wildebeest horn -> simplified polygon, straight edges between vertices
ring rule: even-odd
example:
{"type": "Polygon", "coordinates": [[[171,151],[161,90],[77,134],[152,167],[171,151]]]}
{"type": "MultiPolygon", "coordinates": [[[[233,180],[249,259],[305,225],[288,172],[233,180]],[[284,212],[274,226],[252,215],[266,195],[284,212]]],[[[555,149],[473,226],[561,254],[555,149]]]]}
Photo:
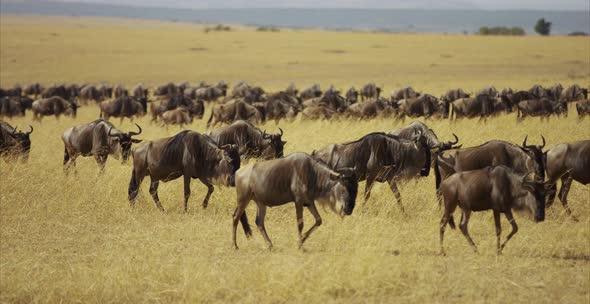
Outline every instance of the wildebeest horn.
{"type": "Polygon", "coordinates": [[[119,137],[119,134],[112,135],[111,132],[113,127],[112,126],[109,128],[108,135],[108,136],[113,137],[119,137]]]}
{"type": "Polygon", "coordinates": [[[266,130],[264,130],[262,136],[263,139],[268,139],[269,137],[270,136],[266,134],[266,130]]]}
{"type": "Polygon", "coordinates": [[[12,135],[16,134],[17,130],[17,128],[16,126],[13,130],[12,135]]]}
{"type": "Polygon", "coordinates": [[[283,135],[283,131],[282,128],[279,127],[281,137],[283,135]]]}
{"type": "Polygon", "coordinates": [[[33,127],[30,125],[29,124],[30,130],[30,131],[26,133],[28,135],[32,133],[33,131],[33,127]]]}
{"type": "Polygon", "coordinates": [[[453,142],[448,142],[452,145],[457,144],[459,140],[456,134],[452,133],[453,137],[454,135],[455,141],[453,142]]]}
{"type": "Polygon", "coordinates": [[[528,135],[526,135],[523,142],[523,147],[526,147],[526,143],[527,141],[528,135]]]}
{"type": "Polygon", "coordinates": [[[525,174],[522,179],[523,184],[525,182],[529,182],[533,180],[529,179],[529,177],[532,173],[533,176],[535,174],[532,172],[528,172],[530,173],[525,174]]]}
{"type": "Polygon", "coordinates": [[[136,124],[135,124],[139,130],[139,132],[129,132],[129,135],[133,136],[134,135],[138,135],[142,133],[142,130],[140,126],[136,124]]]}
{"type": "Polygon", "coordinates": [[[542,139],[542,144],[539,148],[541,149],[545,147],[546,142],[544,137],[545,136],[541,135],[542,139]]]}

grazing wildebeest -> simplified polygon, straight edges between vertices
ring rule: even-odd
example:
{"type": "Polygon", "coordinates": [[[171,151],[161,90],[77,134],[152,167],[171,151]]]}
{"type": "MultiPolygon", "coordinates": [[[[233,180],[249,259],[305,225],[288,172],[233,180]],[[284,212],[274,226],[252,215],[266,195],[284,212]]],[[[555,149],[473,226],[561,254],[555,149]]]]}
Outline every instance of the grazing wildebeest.
{"type": "Polygon", "coordinates": [[[587,100],[581,100],[577,101],[576,106],[576,110],[578,114],[578,118],[581,119],[585,116],[590,116],[590,100],[586,99],[587,100]]]}
{"type": "Polygon", "coordinates": [[[132,120],[134,116],[141,116],[145,115],[147,106],[147,100],[143,98],[139,100],[136,100],[132,97],[122,96],[109,101],[104,101],[99,104],[100,110],[100,117],[107,120],[111,117],[119,117],[121,121],[125,118],[132,120]]]}
{"type": "Polygon", "coordinates": [[[280,133],[276,134],[267,134],[266,131],[262,131],[246,121],[240,120],[232,123],[231,125],[213,130],[207,133],[219,146],[229,145],[237,145],[240,155],[247,158],[251,157],[256,158],[270,159],[283,157],[283,152],[286,141],[282,141],[283,130],[279,127],[280,133]]]}
{"type": "Polygon", "coordinates": [[[517,109],[517,118],[521,120],[528,116],[536,116],[547,117],[553,114],[567,114],[567,103],[559,101],[553,101],[548,98],[543,98],[539,99],[523,100],[516,105],[517,109]]]}
{"type": "Polygon", "coordinates": [[[566,90],[562,92],[561,99],[562,100],[568,102],[576,101],[586,99],[588,99],[588,90],[587,88],[583,88],[576,84],[574,84],[566,89],[566,90]]]}
{"type": "Polygon", "coordinates": [[[365,85],[360,89],[361,101],[366,99],[369,98],[375,98],[375,99],[379,98],[380,94],[382,90],[379,86],[378,88],[375,83],[372,82],[365,85]]]}
{"type": "Polygon", "coordinates": [[[300,110],[301,106],[301,100],[297,97],[292,96],[284,92],[277,92],[279,93],[272,94],[268,96],[266,101],[260,104],[264,109],[265,116],[265,120],[274,120],[278,124],[279,119],[288,118],[292,119],[296,117],[300,110]]]}
{"type": "Polygon", "coordinates": [[[190,196],[190,179],[198,179],[209,188],[203,203],[203,208],[207,207],[210,197],[214,190],[212,179],[221,181],[222,185],[235,185],[235,171],[239,169],[240,159],[236,147],[227,146],[219,147],[208,136],[192,131],[185,130],[172,137],[147,142],[137,147],[133,152],[133,168],[128,191],[128,196],[131,207],[135,203],[141,183],[147,175],[151,178],[149,191],[158,209],[164,211],[159,199],[157,190],[160,181],[165,182],[174,180],[182,176],[184,177],[184,212],[188,211],[188,200],[190,196]]]}
{"type": "Polygon", "coordinates": [[[481,169],[490,166],[506,165],[516,172],[520,174],[524,174],[532,172],[538,177],[544,180],[545,176],[545,163],[542,149],[545,147],[545,140],[542,135],[542,145],[538,146],[534,145],[527,145],[527,136],[524,140],[522,146],[503,141],[495,140],[489,141],[479,146],[460,149],[452,149],[439,153],[435,159],[435,163],[436,189],[438,189],[442,180],[457,172],[481,169]]]}
{"type": "Polygon", "coordinates": [[[585,185],[590,184],[590,140],[585,140],[569,143],[564,143],[557,145],[546,152],[546,163],[547,179],[551,184],[552,191],[549,196],[547,202],[547,206],[551,206],[556,196],[557,184],[557,180],[561,177],[562,186],[559,192],[559,198],[568,214],[575,220],[568,206],[567,197],[573,180],[585,185]]]}
{"type": "Polygon", "coordinates": [[[447,224],[455,229],[453,213],[458,205],[462,212],[459,228],[476,253],[478,249],[467,231],[471,212],[493,210],[496,231],[497,245],[497,254],[500,255],[507,242],[517,233],[518,227],[513,217],[512,209],[526,209],[532,213],[536,222],[544,221],[545,215],[545,198],[547,185],[541,180],[532,179],[530,174],[521,175],[504,166],[498,166],[455,173],[441,183],[439,192],[443,199],[445,209],[440,224],[440,238],[441,254],[444,254],[443,241],[445,229],[447,224]],[[500,216],[503,212],[513,228],[505,240],[501,245],[501,227],[500,216]]]}
{"type": "Polygon", "coordinates": [[[377,117],[379,115],[386,116],[390,115],[394,113],[394,109],[388,99],[381,97],[376,99],[354,104],[346,108],[345,109],[345,114],[349,117],[353,117],[360,118],[364,119],[377,117]]]}
{"type": "Polygon", "coordinates": [[[291,96],[296,97],[297,97],[299,92],[294,83],[292,83],[285,89],[285,93],[291,96]]]}
{"type": "Polygon", "coordinates": [[[481,95],[481,94],[474,97],[458,99],[451,103],[452,107],[451,112],[450,119],[462,117],[467,117],[471,118],[477,116],[478,116],[482,119],[494,113],[495,106],[496,102],[496,98],[491,95],[481,95]]]}
{"type": "Polygon", "coordinates": [[[149,93],[147,88],[141,83],[139,83],[132,89],[133,95],[134,98],[137,99],[146,98],[146,100],[149,96],[149,93]]]}
{"type": "Polygon", "coordinates": [[[26,108],[21,104],[19,97],[13,97],[7,96],[0,98],[0,116],[12,117],[15,116],[24,116],[26,108]]]}
{"type": "Polygon", "coordinates": [[[315,84],[310,87],[302,91],[301,92],[299,96],[302,100],[308,100],[306,99],[316,98],[322,96],[322,91],[319,84],[315,84]]]}
{"type": "Polygon", "coordinates": [[[337,112],[329,108],[325,105],[323,104],[319,104],[321,105],[312,105],[307,107],[301,112],[302,114],[302,119],[307,120],[317,120],[321,119],[323,120],[332,118],[333,116],[337,114],[337,112]]]}
{"type": "Polygon", "coordinates": [[[399,109],[399,114],[403,117],[407,116],[412,117],[418,117],[423,116],[428,118],[434,114],[438,113],[438,100],[435,96],[428,94],[424,94],[416,98],[405,99],[396,101],[399,109]]]}
{"type": "Polygon", "coordinates": [[[440,100],[449,103],[462,98],[469,98],[471,94],[466,93],[462,88],[456,88],[448,91],[444,94],[441,96],[440,100]]]}
{"type": "Polygon", "coordinates": [[[24,93],[27,95],[34,96],[34,98],[36,98],[41,94],[44,89],[43,86],[38,83],[33,83],[24,88],[24,93]]]}
{"type": "Polygon", "coordinates": [[[430,171],[431,163],[431,152],[427,142],[427,138],[420,133],[411,140],[407,140],[383,133],[370,133],[355,141],[339,144],[332,144],[313,152],[312,155],[328,164],[332,169],[336,170],[346,167],[354,167],[356,175],[360,181],[367,180],[364,194],[365,204],[370,196],[370,192],[375,181],[383,183],[387,181],[399,205],[402,212],[404,212],[400,192],[397,185],[399,181],[412,178],[417,175],[428,176],[430,171]]]}
{"type": "Polygon", "coordinates": [[[41,120],[43,116],[47,116],[54,115],[57,119],[61,115],[69,115],[75,118],[77,113],[77,110],[80,106],[75,102],[69,101],[61,97],[57,96],[46,98],[34,101],[32,104],[33,120],[41,120]]]}
{"type": "Polygon", "coordinates": [[[345,96],[348,103],[350,105],[357,103],[359,94],[359,93],[352,85],[347,91],[345,96]]]}
{"type": "Polygon", "coordinates": [[[226,96],[226,91],[220,88],[216,87],[205,87],[201,88],[198,88],[195,92],[195,98],[204,100],[205,101],[214,101],[221,97],[226,96]]]}
{"type": "Polygon", "coordinates": [[[492,97],[496,97],[498,96],[498,92],[496,88],[493,86],[487,86],[489,87],[485,87],[478,91],[479,92],[475,95],[487,95],[492,97]]]}
{"type": "Polygon", "coordinates": [[[71,166],[75,166],[75,161],[78,156],[94,156],[102,172],[104,169],[108,156],[111,155],[117,159],[121,154],[123,163],[126,162],[130,154],[132,144],[143,141],[132,137],[141,134],[142,130],[136,123],[139,132],[123,132],[114,127],[111,123],[102,119],[99,119],[92,122],[68,128],[61,136],[65,146],[64,157],[64,171],[67,171],[71,166]]]}
{"type": "Polygon", "coordinates": [[[241,120],[252,121],[260,123],[265,121],[264,113],[262,108],[247,104],[247,103],[241,100],[233,100],[223,104],[217,104],[213,106],[210,117],[207,122],[207,129],[211,126],[215,126],[220,123],[225,123],[230,124],[234,121],[241,120]]]}
{"type": "Polygon", "coordinates": [[[6,122],[0,120],[0,157],[4,157],[8,158],[13,157],[23,157],[23,160],[28,160],[29,154],[31,147],[30,135],[33,131],[33,127],[29,125],[30,131],[27,132],[17,131],[17,129],[6,122]]]}
{"type": "Polygon", "coordinates": [[[455,146],[459,140],[457,136],[453,133],[455,141],[441,142],[438,138],[434,131],[425,124],[419,121],[415,121],[404,127],[387,132],[387,134],[397,136],[406,140],[410,140],[421,134],[426,137],[427,143],[431,150],[442,151],[452,149],[460,148],[460,146],[455,146]]]}
{"type": "Polygon", "coordinates": [[[308,155],[302,152],[291,154],[284,158],[254,163],[239,170],[236,175],[237,206],[233,215],[233,242],[236,249],[238,249],[236,238],[237,227],[240,220],[247,238],[252,235],[245,210],[252,199],[257,205],[256,225],[271,249],[273,245],[265,229],[264,221],[267,207],[274,207],[294,202],[296,211],[299,236],[299,249],[314,230],[323,223],[315,204],[316,200],[322,205],[326,205],[336,213],[342,216],[352,214],[355,204],[358,187],[357,178],[354,173],[354,168],[344,168],[334,171],[324,164],[308,155]],[[303,210],[306,206],[315,219],[315,223],[307,232],[303,233],[303,210]]]}
{"type": "Polygon", "coordinates": [[[186,124],[191,124],[193,121],[193,117],[187,108],[181,106],[175,109],[166,111],[161,115],[163,124],[167,125],[170,124],[174,125],[178,125],[182,128],[186,124]]]}
{"type": "Polygon", "coordinates": [[[535,97],[541,99],[539,98],[549,97],[548,91],[540,85],[536,84],[538,85],[533,85],[528,91],[535,96],[535,97]]]}
{"type": "Polygon", "coordinates": [[[410,86],[409,86],[397,90],[392,92],[391,95],[391,100],[392,102],[397,101],[404,99],[416,98],[420,96],[421,94],[417,92],[410,86]]]}

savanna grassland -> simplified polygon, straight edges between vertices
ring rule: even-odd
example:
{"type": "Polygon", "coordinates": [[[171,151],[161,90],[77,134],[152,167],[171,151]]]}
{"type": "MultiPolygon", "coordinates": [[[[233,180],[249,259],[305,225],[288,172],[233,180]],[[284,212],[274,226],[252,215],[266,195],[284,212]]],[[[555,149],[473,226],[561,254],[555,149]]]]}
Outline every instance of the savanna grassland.
{"type": "MultiPolygon", "coordinates": [[[[546,222],[535,224],[526,213],[515,215],[520,229],[500,256],[496,256],[492,213],[474,214],[469,230],[481,252],[475,255],[460,232],[448,229],[445,238],[447,256],[440,256],[438,225],[442,213],[436,204],[433,175],[400,186],[407,214],[402,215],[387,185],[376,185],[366,206],[359,200],[352,216],[342,219],[327,210],[320,210],[325,223],[307,241],[303,250],[298,250],[295,214],[292,204],[268,210],[266,228],[276,247],[270,252],[257,230],[249,241],[240,230],[238,252],[231,245],[231,216],[236,203],[234,189],[217,187],[207,210],[200,207],[207,188],[194,180],[188,215],[182,212],[183,191],[181,179],[160,185],[160,196],[167,213],[158,212],[143,182],[141,200],[130,210],[126,193],[132,167],[110,157],[103,176],[92,158],[78,159],[77,173],[66,176],[62,172],[63,149],[60,134],[68,127],[97,119],[99,111],[96,105],[80,107],[77,119],[46,117],[41,123],[32,121],[32,115],[7,120],[20,128],[33,125],[32,150],[28,164],[0,162],[0,301],[26,303],[162,303],[169,302],[314,303],[371,302],[510,303],[588,303],[590,299],[590,188],[574,182],[568,201],[579,222],[571,220],[558,202],[547,211],[546,222]]],[[[292,31],[261,33],[244,27],[231,32],[205,34],[198,25],[130,20],[1,15],[0,22],[0,85],[9,87],[16,83],[99,82],[154,85],[170,81],[248,81],[275,92],[294,81],[300,88],[317,82],[342,88],[374,81],[388,92],[405,84],[438,96],[445,90],[459,86],[469,91],[489,84],[525,89],[534,84],[590,85],[590,38],[576,37],[495,37],[292,31]]],[[[492,118],[485,123],[468,119],[451,123],[443,120],[426,121],[444,141],[456,133],[467,147],[495,138],[520,143],[528,133],[530,142],[539,142],[542,133],[550,145],[590,138],[590,120],[579,121],[572,106],[569,116],[542,121],[536,117],[517,124],[515,113],[492,118]]],[[[260,126],[272,133],[283,127],[286,153],[313,150],[327,144],[355,139],[369,132],[391,130],[409,122],[383,118],[374,120],[296,121],[260,126]]],[[[145,129],[140,137],[147,140],[173,135],[181,129],[160,127],[145,117],[134,120],[145,129]]],[[[198,119],[188,128],[204,133],[205,122],[198,119]]],[[[127,119],[119,126],[124,130],[135,128],[127,119]]],[[[252,203],[247,212],[253,224],[255,209],[252,203]]],[[[504,238],[508,233],[509,223],[502,217],[504,238]]],[[[307,228],[314,221],[305,211],[307,228]]]]}

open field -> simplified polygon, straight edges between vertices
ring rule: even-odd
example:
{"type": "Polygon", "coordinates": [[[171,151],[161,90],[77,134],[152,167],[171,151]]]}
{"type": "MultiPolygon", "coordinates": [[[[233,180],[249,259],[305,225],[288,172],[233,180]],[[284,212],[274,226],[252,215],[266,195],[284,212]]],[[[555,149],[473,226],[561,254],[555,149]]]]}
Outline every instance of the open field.
{"type": "MultiPolygon", "coordinates": [[[[436,204],[433,175],[400,186],[407,214],[402,216],[387,185],[377,184],[366,207],[359,201],[353,215],[342,220],[327,210],[320,210],[325,223],[307,240],[304,251],[298,250],[295,214],[292,204],[268,210],[266,227],[276,247],[269,252],[256,228],[250,241],[239,230],[237,252],[231,245],[231,216],[236,203],[234,189],[217,187],[206,211],[199,207],[207,188],[194,180],[188,214],[182,213],[183,189],[181,180],[160,184],[159,193],[167,214],[158,212],[143,183],[141,197],[134,211],[129,208],[126,194],[132,166],[110,158],[102,177],[94,160],[78,158],[77,173],[66,176],[62,173],[63,145],[59,135],[68,127],[97,119],[98,106],[81,107],[75,120],[68,117],[32,122],[32,115],[7,121],[22,128],[32,123],[32,150],[28,164],[0,162],[0,302],[164,303],[168,302],[317,303],[370,302],[510,303],[588,303],[590,299],[590,188],[574,182],[568,201],[579,222],[570,220],[558,202],[547,211],[546,221],[535,225],[527,214],[515,214],[520,229],[501,255],[496,257],[493,218],[489,212],[472,215],[469,230],[481,253],[475,255],[460,232],[448,229],[445,235],[446,257],[440,256],[438,225],[442,213],[436,204]]],[[[206,34],[195,25],[102,19],[1,16],[0,23],[0,86],[10,86],[16,83],[93,82],[160,84],[169,81],[248,81],[276,91],[294,81],[300,88],[316,82],[344,88],[373,81],[389,90],[407,84],[436,96],[457,85],[471,91],[488,84],[526,89],[535,83],[546,84],[590,84],[590,37],[494,37],[306,32],[260,33],[248,30],[206,34]]],[[[446,141],[454,131],[465,146],[477,145],[492,138],[521,143],[527,133],[531,142],[539,142],[541,133],[552,144],[590,138],[590,119],[579,121],[572,106],[569,116],[542,122],[536,117],[517,124],[515,114],[490,118],[486,124],[468,119],[453,123],[437,120],[426,122],[446,141]]],[[[303,122],[298,119],[293,122],[280,121],[279,126],[285,130],[286,154],[297,151],[309,152],[326,144],[354,139],[373,131],[387,131],[404,124],[391,119],[303,122]]],[[[180,130],[175,127],[166,128],[153,124],[145,117],[135,121],[145,129],[140,138],[147,140],[173,135],[180,130]]],[[[197,120],[188,128],[205,132],[205,120],[197,120]]],[[[252,225],[256,208],[252,203],[247,210],[252,225]]],[[[278,126],[270,122],[261,128],[274,132],[278,126]]],[[[307,210],[304,214],[307,227],[314,221],[307,210]]],[[[504,238],[510,226],[502,216],[504,238]]],[[[121,126],[124,131],[133,127],[127,119],[121,126]]]]}

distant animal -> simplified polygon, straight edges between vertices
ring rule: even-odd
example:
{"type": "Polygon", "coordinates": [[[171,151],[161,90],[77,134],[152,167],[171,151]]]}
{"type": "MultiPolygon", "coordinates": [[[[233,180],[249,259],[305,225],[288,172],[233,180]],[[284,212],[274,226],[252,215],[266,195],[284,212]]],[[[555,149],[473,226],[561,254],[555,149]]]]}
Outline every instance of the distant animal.
{"type": "Polygon", "coordinates": [[[119,84],[120,85],[116,85],[113,89],[113,98],[127,97],[129,96],[129,92],[128,91],[123,85],[119,84]]]}
{"type": "Polygon", "coordinates": [[[496,231],[497,245],[497,254],[500,255],[507,242],[516,234],[518,228],[512,213],[512,209],[526,209],[532,213],[536,222],[544,221],[545,215],[545,198],[547,185],[541,180],[532,178],[530,174],[521,175],[504,166],[498,166],[455,173],[442,182],[439,192],[444,200],[444,213],[440,223],[440,238],[441,254],[444,254],[443,242],[445,229],[448,223],[451,228],[455,228],[453,213],[458,205],[462,212],[460,230],[476,253],[477,248],[468,232],[468,225],[472,211],[493,210],[496,231]],[[500,244],[501,232],[500,216],[503,212],[513,228],[504,242],[500,244]]]}
{"type": "Polygon", "coordinates": [[[345,97],[349,105],[351,105],[357,103],[358,101],[359,92],[352,86],[347,91],[345,97]]]}
{"type": "Polygon", "coordinates": [[[554,101],[548,98],[543,98],[539,99],[523,100],[516,105],[517,111],[517,117],[520,121],[528,116],[538,116],[547,117],[553,114],[567,114],[567,103],[559,101],[554,101]]]}
{"type": "Polygon", "coordinates": [[[380,98],[368,100],[364,102],[354,104],[349,107],[345,109],[345,115],[349,117],[354,117],[364,119],[373,118],[379,115],[388,116],[394,113],[394,109],[388,100],[384,98],[380,97],[380,98]]]}
{"type": "Polygon", "coordinates": [[[572,182],[575,181],[587,186],[590,182],[590,140],[584,140],[575,142],[559,144],[546,151],[546,162],[547,180],[550,184],[552,190],[548,198],[547,203],[548,207],[552,205],[556,195],[557,185],[557,180],[561,178],[561,188],[559,192],[559,198],[566,212],[576,220],[568,206],[567,198],[572,182]]]}
{"type": "Polygon", "coordinates": [[[291,96],[296,97],[297,97],[299,92],[297,88],[294,83],[292,83],[285,89],[285,93],[291,96]]]}
{"type": "Polygon", "coordinates": [[[252,233],[248,221],[245,210],[252,199],[257,206],[256,224],[267,243],[270,249],[273,245],[266,231],[264,222],[267,207],[274,207],[294,202],[296,211],[299,240],[298,244],[300,248],[314,230],[322,224],[322,220],[314,202],[326,205],[336,213],[342,216],[351,215],[354,209],[358,186],[357,178],[354,173],[354,168],[346,168],[334,170],[304,153],[294,153],[284,158],[259,162],[250,165],[239,170],[236,175],[237,206],[233,215],[233,246],[238,249],[236,234],[239,220],[242,224],[244,232],[248,238],[252,233]],[[303,217],[303,210],[305,206],[315,218],[315,223],[307,232],[303,233],[304,224],[303,217]]]}
{"type": "Polygon", "coordinates": [[[439,112],[438,109],[438,100],[435,96],[428,94],[424,94],[416,98],[412,98],[400,100],[396,102],[399,109],[399,114],[403,117],[407,116],[412,117],[418,117],[423,116],[427,118],[439,112]]]}
{"type": "Polygon", "coordinates": [[[4,121],[0,120],[0,156],[6,159],[22,157],[23,160],[28,160],[31,147],[30,135],[33,131],[33,127],[29,125],[30,131],[27,132],[17,131],[17,128],[12,126],[8,123],[4,121]]]}
{"type": "Polygon", "coordinates": [[[174,180],[182,176],[184,180],[184,212],[188,211],[188,200],[190,196],[190,179],[198,179],[207,186],[208,190],[203,203],[203,208],[207,207],[210,197],[214,190],[213,181],[219,181],[223,185],[235,186],[235,172],[240,168],[240,158],[236,147],[228,146],[219,147],[212,139],[205,135],[192,131],[185,130],[171,137],[150,141],[138,146],[133,152],[133,168],[128,191],[128,197],[132,208],[135,203],[141,183],[145,177],[150,176],[150,193],[158,209],[164,212],[158,196],[159,181],[165,182],[174,180]]]}
{"type": "Polygon", "coordinates": [[[124,132],[115,128],[113,124],[102,119],[99,119],[92,122],[68,128],[62,135],[62,140],[65,146],[63,163],[65,172],[75,165],[77,157],[81,156],[85,157],[89,156],[93,156],[98,164],[101,171],[103,173],[108,156],[111,155],[117,160],[121,154],[123,162],[127,161],[131,151],[131,147],[133,143],[138,143],[143,141],[132,137],[142,134],[142,129],[136,124],[139,132],[124,132]]]}
{"type": "Polygon", "coordinates": [[[306,107],[301,113],[302,113],[302,119],[305,120],[323,120],[330,119],[339,113],[333,110],[322,104],[323,105],[314,105],[306,107]]]}
{"type": "Polygon", "coordinates": [[[7,96],[0,98],[0,116],[12,117],[17,116],[24,116],[25,114],[26,108],[22,105],[20,101],[20,97],[15,97],[7,96]]]}
{"type": "Polygon", "coordinates": [[[124,117],[132,120],[134,116],[141,116],[145,115],[147,108],[147,99],[143,98],[139,100],[135,100],[133,97],[125,96],[121,96],[109,101],[104,101],[99,104],[100,110],[100,117],[107,120],[111,117],[119,117],[122,121],[124,117]]]}
{"type": "Polygon", "coordinates": [[[493,114],[496,102],[496,98],[491,95],[483,95],[481,94],[474,97],[467,98],[463,98],[456,100],[451,103],[451,119],[455,118],[466,117],[470,118],[478,116],[482,119],[489,116],[493,114]]]}
{"type": "Polygon", "coordinates": [[[496,97],[498,96],[498,92],[496,88],[493,86],[488,86],[479,90],[477,94],[475,95],[487,95],[495,98],[496,97]]]}
{"type": "Polygon", "coordinates": [[[76,118],[77,110],[80,106],[75,102],[70,101],[58,96],[54,96],[52,97],[46,98],[34,101],[32,104],[33,120],[41,120],[43,116],[47,116],[54,115],[57,119],[62,115],[67,115],[76,118]]]}
{"type": "Polygon", "coordinates": [[[548,91],[540,85],[536,84],[538,85],[534,85],[527,91],[532,94],[538,99],[546,97],[549,97],[548,91]]]}
{"type": "Polygon", "coordinates": [[[242,120],[250,121],[258,123],[264,122],[265,118],[263,110],[263,107],[258,107],[248,104],[242,100],[233,100],[223,104],[218,104],[214,105],[207,123],[207,129],[211,126],[215,126],[220,123],[224,123],[231,124],[233,121],[242,120]]]}
{"type": "Polygon", "coordinates": [[[321,97],[323,92],[322,91],[319,84],[315,84],[310,87],[302,91],[301,92],[299,96],[302,100],[305,100],[313,98],[321,97]]]}
{"type": "Polygon", "coordinates": [[[221,97],[225,96],[226,95],[226,91],[220,88],[216,87],[204,87],[202,88],[198,88],[195,92],[195,98],[200,99],[206,101],[214,101],[221,97]]]}
{"type": "Polygon", "coordinates": [[[576,106],[576,110],[578,114],[578,118],[581,119],[586,116],[590,116],[590,100],[586,99],[585,100],[581,100],[577,101],[576,106]]]}
{"type": "Polygon", "coordinates": [[[361,101],[362,100],[364,100],[368,98],[375,98],[375,99],[379,98],[380,94],[382,90],[379,86],[378,88],[375,83],[371,82],[363,86],[360,90],[361,101]]]}
{"type": "Polygon", "coordinates": [[[465,98],[469,98],[471,94],[466,93],[462,88],[456,88],[448,91],[444,94],[441,96],[440,100],[447,102],[452,102],[458,99],[465,98]]]}
{"type": "Polygon", "coordinates": [[[246,158],[261,158],[266,159],[279,158],[283,157],[284,146],[287,142],[282,140],[283,130],[279,127],[280,133],[276,134],[267,134],[266,131],[262,131],[246,121],[242,120],[238,120],[227,126],[212,130],[207,133],[219,146],[230,145],[237,145],[240,155],[246,158]]]}
{"type": "Polygon", "coordinates": [[[147,100],[148,96],[149,98],[149,94],[148,90],[143,84],[139,83],[132,89],[133,96],[136,100],[145,98],[147,100]]]}
{"type": "Polygon", "coordinates": [[[421,94],[415,91],[412,87],[408,86],[397,90],[392,92],[391,95],[391,100],[392,102],[397,101],[404,99],[416,98],[420,96],[421,94]]]}
{"type": "Polygon", "coordinates": [[[567,102],[571,102],[581,100],[588,99],[588,90],[587,88],[583,88],[576,84],[574,84],[566,89],[566,90],[562,92],[560,100],[567,102]]]}
{"type": "Polygon", "coordinates": [[[36,98],[43,92],[44,88],[41,84],[37,83],[33,83],[25,87],[24,92],[26,95],[33,96],[36,98]]]}
{"type": "Polygon", "coordinates": [[[191,124],[193,121],[193,117],[190,113],[188,109],[184,107],[180,107],[175,109],[166,111],[167,112],[162,113],[162,122],[167,125],[170,124],[174,125],[178,125],[182,127],[186,124],[191,124]]]}
{"type": "Polygon", "coordinates": [[[454,141],[443,142],[439,140],[435,132],[424,123],[419,121],[414,121],[404,127],[387,132],[387,134],[397,136],[406,140],[410,140],[421,134],[423,136],[426,138],[427,144],[431,150],[438,152],[447,150],[460,148],[462,146],[455,146],[459,141],[458,137],[453,132],[454,141]]]}

